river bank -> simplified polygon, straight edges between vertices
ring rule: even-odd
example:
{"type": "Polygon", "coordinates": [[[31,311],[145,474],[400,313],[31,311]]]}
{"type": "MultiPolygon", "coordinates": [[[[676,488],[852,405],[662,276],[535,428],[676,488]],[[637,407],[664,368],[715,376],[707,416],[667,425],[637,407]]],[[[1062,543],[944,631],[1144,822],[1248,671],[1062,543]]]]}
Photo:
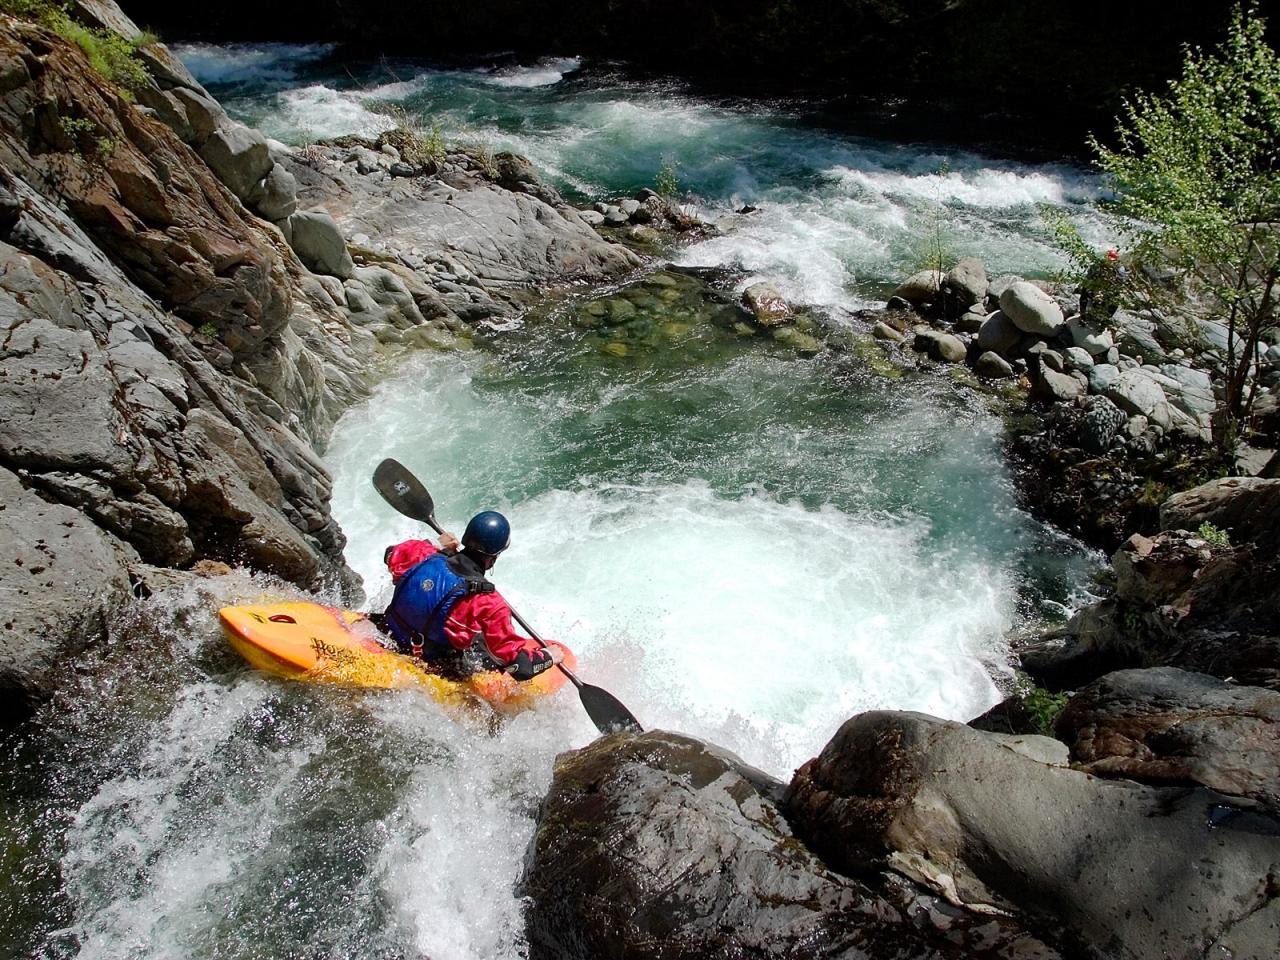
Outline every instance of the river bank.
{"type": "MultiPolygon", "coordinates": [[[[148,44],[154,86],[116,98],[54,36],[5,22],[9,87],[4,162],[24,199],[8,234],[12,310],[5,397],[49,416],[13,418],[1,452],[14,461],[5,512],[25,575],[51,578],[34,616],[60,627],[72,601],[102,638],[66,630],[23,690],[36,720],[5,735],[4,861],[45,895],[35,904],[21,883],[1,886],[5,936],[19,954],[255,957],[305,948],[364,956],[718,955],[749,947],[818,956],[1200,956],[1214,944],[1260,958],[1275,936],[1273,790],[1267,775],[1243,782],[1158,756],[1108,768],[1108,751],[1077,735],[1107,702],[1166,696],[1112,681],[1064,714],[1061,742],[980,734],[957,724],[997,702],[1010,678],[1008,631],[1053,621],[1082,604],[1097,558],[1015,508],[996,420],[983,410],[976,381],[935,366],[956,333],[913,329],[903,310],[860,315],[889,272],[859,287],[842,278],[850,256],[814,259],[829,234],[771,260],[769,240],[800,221],[774,191],[761,212],[714,212],[721,231],[682,246],[655,228],[686,213],[615,188],[571,205],[524,160],[475,146],[415,156],[415,141],[355,140],[288,148],[230,120],[178,63],[148,44]],[[503,591],[537,599],[535,621],[573,646],[655,733],[597,741],[574,702],[550,703],[495,730],[402,695],[280,684],[243,669],[217,635],[217,604],[301,587],[352,603],[359,574],[375,603],[385,542],[420,531],[389,516],[368,491],[369,466],[392,454],[428,478],[446,520],[497,504],[519,531],[501,571],[503,591]],[[47,122],[42,150],[17,136],[30,103],[61,111],[74,101],[94,130],[47,122]],[[104,309],[32,300],[21,267],[104,309]],[[304,466],[316,484],[308,501],[285,481],[304,466]],[[913,336],[896,347],[874,337],[875,323],[913,336]],[[80,417],[89,435],[122,439],[94,446],[64,426],[80,417]],[[1163,883],[1158,894],[1131,876],[1136,861],[1163,883]],[[109,587],[85,592],[86,568],[100,568],[109,587]],[[1162,905],[1136,922],[1116,904],[1162,905]],[[56,544],[73,536],[85,545],[78,563],[56,544]],[[1214,867],[1192,877],[1187,850],[1214,867]]],[[[1245,689],[1189,680],[1181,696],[1209,730],[1252,722],[1266,758],[1275,706],[1245,689]]],[[[1249,508],[1207,513],[1245,543],[1249,508]]],[[[838,182],[890,180],[898,168],[849,168],[838,182]]],[[[1203,583],[1232,582],[1247,556],[1234,556],[1203,583]]],[[[999,170],[1002,185],[1044,185],[1026,170],[999,170]]],[[[708,113],[680,100],[668,105],[677,124],[708,113]]],[[[1102,657],[1066,685],[1081,686],[1114,663],[1102,657]]],[[[891,223],[899,211],[879,195],[866,205],[891,223]]],[[[969,189],[982,171],[928,181],[969,189]]],[[[863,146],[837,143],[826,159],[839,165],[863,146]]],[[[1138,613],[1171,622],[1157,593],[1138,613]]],[[[1216,600],[1186,624],[1212,630],[1216,600]]],[[[8,644],[6,666],[33,656],[8,644]]],[[[982,237],[997,217],[975,211],[982,237]]]]}

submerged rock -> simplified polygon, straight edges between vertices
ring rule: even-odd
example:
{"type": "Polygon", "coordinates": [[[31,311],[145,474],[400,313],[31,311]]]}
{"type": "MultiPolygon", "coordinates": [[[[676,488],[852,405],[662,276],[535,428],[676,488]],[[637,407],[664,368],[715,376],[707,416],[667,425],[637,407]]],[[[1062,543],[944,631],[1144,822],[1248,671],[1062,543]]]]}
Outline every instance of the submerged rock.
{"type": "Polygon", "coordinates": [[[966,914],[895,881],[881,881],[879,887],[833,873],[795,839],[776,805],[783,785],[728,753],[690,737],[656,730],[637,737],[612,736],[558,758],[553,783],[544,801],[522,884],[532,903],[527,922],[531,958],[680,958],[757,956],[913,960],[991,957],[1050,958],[1056,955],[1008,922],[966,914]]]}

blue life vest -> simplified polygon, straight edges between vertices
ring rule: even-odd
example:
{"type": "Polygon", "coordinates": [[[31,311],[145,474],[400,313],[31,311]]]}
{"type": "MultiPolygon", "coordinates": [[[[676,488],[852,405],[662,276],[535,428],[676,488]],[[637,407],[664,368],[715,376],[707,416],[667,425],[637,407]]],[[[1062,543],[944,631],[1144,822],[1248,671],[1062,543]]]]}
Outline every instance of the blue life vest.
{"type": "Polygon", "coordinates": [[[423,659],[430,659],[452,652],[453,648],[445,635],[444,624],[454,606],[464,597],[471,594],[493,592],[494,585],[482,577],[464,577],[455,571],[450,561],[456,559],[443,553],[436,553],[411,568],[398,584],[386,614],[386,627],[402,652],[410,653],[415,642],[423,645],[423,659]]]}

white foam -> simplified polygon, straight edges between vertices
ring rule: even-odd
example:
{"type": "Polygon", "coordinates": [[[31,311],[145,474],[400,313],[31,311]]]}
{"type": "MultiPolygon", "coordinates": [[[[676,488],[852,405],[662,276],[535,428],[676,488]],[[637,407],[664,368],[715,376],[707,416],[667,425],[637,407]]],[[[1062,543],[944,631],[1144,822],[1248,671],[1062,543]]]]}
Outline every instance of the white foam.
{"type": "Polygon", "coordinates": [[[369,111],[364,102],[371,98],[358,92],[339,91],[321,84],[316,84],[289,90],[279,95],[277,114],[262,124],[263,132],[284,140],[332,138],[347,135],[373,136],[396,127],[396,121],[390,117],[369,111]]]}
{"type": "Polygon", "coordinates": [[[533,65],[503,68],[485,75],[486,82],[497,86],[519,88],[533,88],[553,85],[560,82],[566,74],[576,71],[581,67],[581,60],[577,58],[546,58],[533,65]]]}

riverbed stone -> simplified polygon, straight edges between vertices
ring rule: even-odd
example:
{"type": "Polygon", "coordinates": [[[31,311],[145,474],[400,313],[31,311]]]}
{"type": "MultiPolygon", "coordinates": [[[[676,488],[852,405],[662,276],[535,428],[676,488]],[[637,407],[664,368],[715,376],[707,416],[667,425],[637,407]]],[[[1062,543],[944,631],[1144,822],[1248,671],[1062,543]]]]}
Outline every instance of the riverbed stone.
{"type": "Polygon", "coordinates": [[[264,179],[254,187],[247,199],[247,204],[265,219],[273,222],[288,219],[297,210],[297,184],[295,179],[282,165],[274,163],[264,179]]]}
{"type": "Polygon", "coordinates": [[[1013,366],[993,351],[984,351],[977,359],[974,365],[975,372],[981,377],[987,379],[1004,379],[1014,375],[1013,366]]]}
{"type": "Polygon", "coordinates": [[[915,350],[925,353],[932,359],[948,363],[962,363],[967,355],[967,348],[963,341],[952,335],[937,330],[923,329],[915,333],[913,345],[915,350]]]}
{"type": "Polygon", "coordinates": [[[1107,363],[1097,363],[1087,370],[1090,391],[1094,393],[1105,393],[1106,389],[1121,375],[1118,367],[1107,363]]]}
{"type": "Polygon", "coordinates": [[[1113,337],[1109,329],[1100,329],[1085,322],[1078,314],[1067,318],[1067,326],[1072,338],[1073,345],[1085,350],[1092,356],[1098,356],[1105,355],[1114,345],[1113,337]]]}
{"type": "Polygon", "coordinates": [[[794,317],[794,312],[784,297],[775,287],[765,282],[757,282],[747,287],[742,293],[742,304],[752,315],[759,326],[769,328],[781,326],[791,321],[794,317]]]}
{"type": "Polygon", "coordinates": [[[1073,346],[1066,349],[1063,354],[1064,363],[1068,368],[1088,373],[1096,364],[1089,352],[1082,348],[1073,346]]]}
{"type": "Polygon", "coordinates": [[[1166,397],[1160,385],[1138,368],[1122,371],[1105,389],[1105,395],[1127,413],[1144,415],[1154,424],[1166,430],[1170,425],[1170,415],[1166,397]]]}
{"type": "Polygon", "coordinates": [[[1280,861],[1280,833],[1269,819],[1231,797],[1203,788],[1159,788],[1126,781],[1106,780],[1028,756],[1009,738],[919,714],[871,711],[848,720],[818,756],[798,769],[784,801],[789,820],[797,834],[837,869],[857,870],[879,861],[971,909],[1012,912],[1043,937],[1078,956],[1114,960],[1198,960],[1213,951],[1260,960],[1273,955],[1280,922],[1280,905],[1269,880],[1280,861]]]}
{"type": "Polygon", "coordinates": [[[1020,330],[1040,336],[1052,337],[1065,327],[1065,320],[1062,309],[1052,297],[1039,287],[1027,281],[1020,281],[1010,285],[1000,296],[1000,308],[1020,330]]]}
{"type": "Polygon", "coordinates": [[[1053,403],[1069,402],[1086,393],[1088,384],[1083,384],[1071,374],[1059,372],[1044,366],[1033,379],[1033,388],[1036,395],[1053,403]]]}
{"type": "Polygon", "coordinates": [[[961,315],[955,322],[955,329],[962,333],[975,334],[979,332],[987,317],[986,312],[980,312],[970,309],[961,315]]]}
{"type": "Polygon", "coordinates": [[[986,296],[989,284],[984,264],[980,259],[973,257],[963,257],[947,273],[942,283],[942,290],[954,306],[964,310],[975,304],[982,302],[986,296]]]}
{"type": "Polygon", "coordinates": [[[1012,349],[1021,341],[1022,333],[1007,315],[1003,311],[997,310],[986,317],[978,331],[977,344],[983,351],[991,351],[1007,357],[1012,349]]]}
{"type": "Polygon", "coordinates": [[[903,333],[883,321],[877,321],[874,325],[871,332],[873,337],[877,339],[893,342],[898,342],[904,339],[903,333]]]}
{"type": "Polygon", "coordinates": [[[921,270],[913,274],[901,283],[893,292],[892,297],[900,298],[915,307],[934,302],[938,297],[945,274],[936,270],[921,270]]]}

